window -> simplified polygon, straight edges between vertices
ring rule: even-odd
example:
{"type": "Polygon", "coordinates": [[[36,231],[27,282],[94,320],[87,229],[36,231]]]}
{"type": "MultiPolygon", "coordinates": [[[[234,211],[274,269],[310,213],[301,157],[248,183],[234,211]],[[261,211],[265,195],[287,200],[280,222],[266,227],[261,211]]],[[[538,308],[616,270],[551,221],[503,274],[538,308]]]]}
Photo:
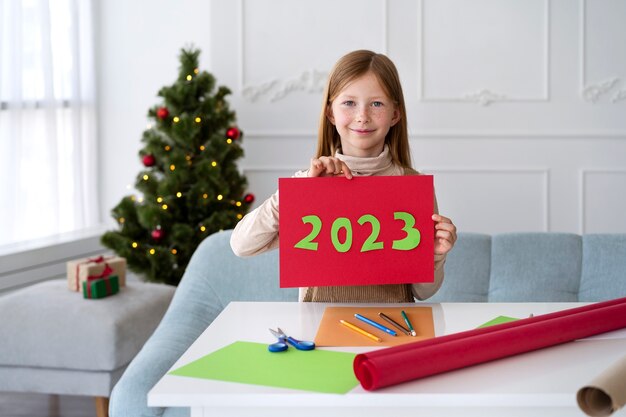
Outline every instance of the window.
{"type": "Polygon", "coordinates": [[[0,8],[0,245],[4,245],[87,228],[98,224],[98,207],[96,183],[96,105],[91,0],[1,0],[0,8]]]}

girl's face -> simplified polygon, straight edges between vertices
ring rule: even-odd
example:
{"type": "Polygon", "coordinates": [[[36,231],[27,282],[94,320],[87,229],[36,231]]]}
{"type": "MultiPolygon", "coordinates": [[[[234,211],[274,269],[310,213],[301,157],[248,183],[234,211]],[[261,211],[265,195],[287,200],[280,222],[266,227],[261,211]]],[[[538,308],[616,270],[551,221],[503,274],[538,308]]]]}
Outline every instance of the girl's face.
{"type": "Polygon", "coordinates": [[[359,157],[377,157],[383,150],[386,136],[390,128],[400,120],[400,115],[395,104],[386,94],[374,74],[369,72],[349,83],[332,102],[328,110],[328,119],[336,128],[340,136],[343,155],[359,157]]]}

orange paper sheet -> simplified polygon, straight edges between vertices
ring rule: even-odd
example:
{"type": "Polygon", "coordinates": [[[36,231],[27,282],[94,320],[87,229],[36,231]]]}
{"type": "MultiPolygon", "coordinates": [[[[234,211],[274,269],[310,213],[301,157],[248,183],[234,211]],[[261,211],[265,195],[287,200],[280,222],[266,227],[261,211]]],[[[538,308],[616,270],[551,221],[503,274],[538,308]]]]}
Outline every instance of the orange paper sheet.
{"type": "Polygon", "coordinates": [[[426,339],[434,338],[434,327],[432,307],[368,307],[350,306],[348,307],[327,307],[321,320],[315,340],[316,345],[321,347],[342,346],[394,346],[426,339]],[[406,328],[407,327],[401,315],[401,311],[405,311],[417,334],[416,337],[406,335],[378,316],[381,312],[406,328]],[[355,313],[360,314],[385,326],[397,332],[397,336],[390,335],[355,318],[355,313]],[[338,321],[345,320],[382,339],[382,342],[376,342],[346,327],[338,321]]]}

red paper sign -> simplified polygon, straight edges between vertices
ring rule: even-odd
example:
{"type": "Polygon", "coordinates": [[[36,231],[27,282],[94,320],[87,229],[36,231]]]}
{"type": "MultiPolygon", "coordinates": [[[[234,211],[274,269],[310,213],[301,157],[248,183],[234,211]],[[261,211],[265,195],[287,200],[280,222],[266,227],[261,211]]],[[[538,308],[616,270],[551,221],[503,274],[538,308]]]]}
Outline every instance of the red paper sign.
{"type": "Polygon", "coordinates": [[[350,180],[343,177],[279,178],[279,189],[280,287],[338,286],[382,284],[425,283],[434,281],[434,228],[432,219],[434,196],[432,175],[380,177],[355,177],[350,180]]]}

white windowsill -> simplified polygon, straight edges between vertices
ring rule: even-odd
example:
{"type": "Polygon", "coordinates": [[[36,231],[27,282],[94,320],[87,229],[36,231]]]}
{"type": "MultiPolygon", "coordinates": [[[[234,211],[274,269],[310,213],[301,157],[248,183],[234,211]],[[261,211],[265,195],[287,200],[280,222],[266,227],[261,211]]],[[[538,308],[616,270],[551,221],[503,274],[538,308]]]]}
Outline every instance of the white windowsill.
{"type": "Polygon", "coordinates": [[[31,240],[8,244],[4,245],[0,245],[0,258],[6,256],[39,249],[62,244],[78,240],[87,239],[96,236],[100,236],[110,227],[103,225],[91,228],[59,234],[31,240]]]}
{"type": "Polygon", "coordinates": [[[49,279],[66,277],[66,262],[73,259],[87,257],[97,254],[111,251],[100,244],[100,237],[110,227],[104,225],[83,230],[15,244],[0,246],[0,292],[14,289],[49,279]]]}

